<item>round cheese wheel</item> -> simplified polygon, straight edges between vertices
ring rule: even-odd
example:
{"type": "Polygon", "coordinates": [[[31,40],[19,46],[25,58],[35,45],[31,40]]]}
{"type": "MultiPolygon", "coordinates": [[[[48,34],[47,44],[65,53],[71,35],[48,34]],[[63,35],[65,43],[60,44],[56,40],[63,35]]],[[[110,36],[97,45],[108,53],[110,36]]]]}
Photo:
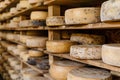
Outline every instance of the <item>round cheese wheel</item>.
{"type": "Polygon", "coordinates": [[[95,23],[100,21],[100,8],[92,7],[88,7],[86,8],[79,8],[69,9],[65,11],[65,20],[66,24],[72,25],[73,24],[84,24],[95,23]]]}
{"type": "Polygon", "coordinates": [[[14,38],[13,34],[9,33],[7,34],[6,35],[6,39],[9,40],[13,40],[14,38]]]}
{"type": "Polygon", "coordinates": [[[6,0],[4,1],[5,5],[8,5],[12,2],[10,0],[6,0]]]}
{"type": "Polygon", "coordinates": [[[8,27],[11,28],[18,28],[19,26],[20,25],[16,22],[13,22],[9,23],[8,27]]]}
{"type": "Polygon", "coordinates": [[[27,1],[29,0],[20,0],[19,7],[21,9],[29,8],[30,6],[29,2],[27,1]]]}
{"type": "Polygon", "coordinates": [[[108,21],[119,21],[120,19],[120,13],[119,15],[120,11],[120,4],[119,6],[120,2],[119,0],[108,0],[107,2],[106,0],[103,4],[102,2],[101,11],[101,21],[105,21],[103,22],[108,21]]]}
{"type": "Polygon", "coordinates": [[[52,17],[47,17],[46,22],[47,26],[60,26],[65,24],[64,16],[50,16],[52,17]]]}
{"type": "Polygon", "coordinates": [[[13,14],[17,13],[17,11],[16,7],[14,7],[10,9],[10,13],[13,14]]]}
{"type": "Polygon", "coordinates": [[[70,56],[80,59],[101,59],[102,46],[100,45],[73,45],[75,46],[71,46],[70,52],[70,56]]]}
{"type": "Polygon", "coordinates": [[[104,63],[116,66],[119,66],[120,68],[120,62],[119,64],[120,58],[119,57],[120,55],[119,51],[120,53],[120,44],[106,44],[102,46],[102,59],[104,63]]]}
{"type": "Polygon", "coordinates": [[[105,37],[100,35],[86,34],[72,34],[70,40],[73,41],[80,42],[78,43],[82,44],[86,45],[85,44],[89,45],[93,44],[91,45],[97,45],[106,43],[105,42],[105,37]]]}
{"type": "Polygon", "coordinates": [[[31,12],[31,14],[30,19],[33,20],[46,20],[47,16],[48,16],[48,12],[42,11],[35,11],[31,12]]]}
{"type": "Polygon", "coordinates": [[[39,48],[46,48],[46,41],[49,39],[46,37],[38,37],[34,38],[30,38],[26,40],[26,44],[28,47],[39,48]]]}
{"type": "Polygon", "coordinates": [[[25,43],[26,43],[26,40],[32,38],[32,36],[22,35],[20,35],[20,42],[25,43]]]}
{"type": "Polygon", "coordinates": [[[67,80],[67,76],[68,72],[72,70],[73,69],[80,67],[83,67],[85,65],[71,61],[55,61],[54,63],[50,65],[50,69],[49,72],[52,78],[54,78],[56,80],[67,80]],[[60,76],[57,76],[58,75],[60,76]]]}
{"type": "Polygon", "coordinates": [[[108,71],[102,69],[90,68],[77,68],[79,69],[74,69],[69,72],[67,78],[67,80],[112,80],[111,75],[108,71]]]}
{"type": "Polygon", "coordinates": [[[28,0],[30,4],[34,4],[43,2],[43,0],[28,0]]]}
{"type": "Polygon", "coordinates": [[[44,55],[44,53],[40,51],[36,50],[29,50],[28,52],[29,56],[34,57],[40,57],[44,55]]]}
{"type": "Polygon", "coordinates": [[[26,46],[22,45],[17,45],[17,48],[20,50],[26,50],[28,48],[26,46]]]}
{"type": "Polygon", "coordinates": [[[47,41],[46,45],[47,51],[54,53],[66,53],[70,52],[70,48],[71,46],[76,44],[77,43],[72,41],[66,40],[50,40],[52,41],[47,41]]]}

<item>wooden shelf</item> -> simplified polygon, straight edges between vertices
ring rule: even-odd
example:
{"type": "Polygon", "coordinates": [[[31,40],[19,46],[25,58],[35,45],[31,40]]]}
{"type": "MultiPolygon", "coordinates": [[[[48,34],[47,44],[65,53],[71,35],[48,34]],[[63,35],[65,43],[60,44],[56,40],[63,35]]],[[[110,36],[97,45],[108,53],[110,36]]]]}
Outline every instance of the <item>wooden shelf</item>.
{"type": "Polygon", "coordinates": [[[40,4],[37,4],[31,7],[18,12],[16,14],[12,15],[9,17],[8,17],[5,19],[0,20],[0,21],[4,21],[9,19],[13,17],[25,14],[29,14],[28,13],[30,14],[31,11],[38,10],[47,10],[49,8],[47,6],[43,6],[42,3],[38,3],[40,4]]]}
{"type": "Polygon", "coordinates": [[[88,29],[120,29],[120,22],[112,22],[110,23],[98,23],[92,24],[82,25],[70,26],[66,26],[52,27],[45,27],[46,30],[75,30],[88,29]]]}
{"type": "Polygon", "coordinates": [[[13,0],[10,4],[5,6],[4,8],[0,10],[0,13],[4,12],[6,9],[9,9],[14,6],[20,1],[18,0],[13,0]]]}
{"type": "Polygon", "coordinates": [[[119,72],[120,72],[120,67],[117,67],[106,64],[101,61],[103,60],[82,60],[71,57],[69,54],[53,54],[49,52],[45,51],[45,53],[50,55],[59,57],[68,59],[79,62],[87,64],[98,67],[103,68],[114,71],[119,72]]]}
{"type": "Polygon", "coordinates": [[[66,5],[64,6],[68,5],[66,6],[70,5],[69,6],[75,5],[79,5],[79,6],[83,5],[87,6],[88,5],[95,5],[93,6],[100,4],[105,1],[107,0],[44,0],[44,5],[66,5]]]}

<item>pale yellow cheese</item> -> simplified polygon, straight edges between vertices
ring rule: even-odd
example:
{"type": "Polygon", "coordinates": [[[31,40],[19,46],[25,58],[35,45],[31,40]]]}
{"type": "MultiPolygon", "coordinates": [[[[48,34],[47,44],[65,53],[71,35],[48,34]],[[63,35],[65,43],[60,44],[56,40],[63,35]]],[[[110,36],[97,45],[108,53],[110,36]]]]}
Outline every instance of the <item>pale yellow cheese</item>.
{"type": "Polygon", "coordinates": [[[120,60],[120,57],[119,59],[120,53],[120,44],[105,44],[104,46],[103,44],[102,51],[102,59],[104,63],[116,66],[119,66],[120,68],[120,62],[119,64],[120,60]]]}
{"type": "Polygon", "coordinates": [[[46,45],[47,51],[54,53],[66,53],[70,52],[70,48],[71,46],[76,44],[77,43],[72,41],[66,40],[50,40],[52,41],[47,41],[46,45]]]}
{"type": "Polygon", "coordinates": [[[102,69],[90,68],[77,68],[79,69],[74,69],[69,72],[67,78],[67,80],[112,80],[111,75],[108,71],[102,69]]]}
{"type": "Polygon", "coordinates": [[[52,17],[47,17],[46,22],[47,26],[60,26],[65,24],[64,16],[50,16],[52,17]]]}
{"type": "Polygon", "coordinates": [[[110,0],[106,1],[102,4],[101,9],[101,21],[119,21],[120,19],[120,13],[119,15],[120,11],[120,7],[119,3],[120,5],[120,0],[110,0]]]}
{"type": "Polygon", "coordinates": [[[102,51],[102,45],[73,45],[75,46],[71,46],[70,52],[70,56],[80,59],[101,59],[102,51]]]}
{"type": "Polygon", "coordinates": [[[10,13],[13,14],[17,13],[17,11],[16,7],[12,7],[10,10],[10,13]]]}
{"type": "Polygon", "coordinates": [[[31,14],[30,19],[33,20],[46,20],[47,16],[48,16],[48,12],[44,11],[35,11],[31,12],[31,14]]]}
{"type": "Polygon", "coordinates": [[[26,40],[26,45],[29,47],[36,48],[40,47],[38,48],[46,48],[46,41],[49,39],[46,37],[32,37],[34,38],[30,38],[26,40]]]}
{"type": "Polygon", "coordinates": [[[73,41],[80,42],[78,43],[82,44],[86,45],[85,44],[89,45],[93,44],[91,45],[97,45],[106,43],[105,42],[105,37],[101,35],[87,34],[83,34],[75,33],[77,34],[72,34],[70,40],[73,41]]]}
{"type": "Polygon", "coordinates": [[[83,67],[84,65],[76,62],[70,61],[66,61],[68,60],[64,61],[55,61],[52,65],[51,63],[49,72],[52,78],[54,78],[56,80],[67,80],[67,76],[68,72],[72,70],[73,69],[80,67],[83,67]],[[59,76],[58,77],[58,75],[59,75],[59,76]]]}
{"type": "Polygon", "coordinates": [[[11,2],[11,0],[4,0],[5,5],[9,5],[11,2]]]}
{"type": "Polygon", "coordinates": [[[27,1],[29,0],[20,0],[19,6],[21,10],[22,9],[29,8],[30,6],[29,2],[27,1]]]}
{"type": "Polygon", "coordinates": [[[28,53],[30,57],[40,57],[44,55],[44,53],[40,51],[36,50],[29,50],[28,53]]]}
{"type": "Polygon", "coordinates": [[[100,21],[100,8],[94,7],[87,7],[85,8],[77,8],[69,9],[65,11],[65,20],[66,24],[72,25],[73,24],[84,24],[95,23],[100,21]]]}
{"type": "Polygon", "coordinates": [[[8,27],[11,28],[18,28],[19,26],[20,25],[16,22],[13,22],[9,23],[8,27]]]}

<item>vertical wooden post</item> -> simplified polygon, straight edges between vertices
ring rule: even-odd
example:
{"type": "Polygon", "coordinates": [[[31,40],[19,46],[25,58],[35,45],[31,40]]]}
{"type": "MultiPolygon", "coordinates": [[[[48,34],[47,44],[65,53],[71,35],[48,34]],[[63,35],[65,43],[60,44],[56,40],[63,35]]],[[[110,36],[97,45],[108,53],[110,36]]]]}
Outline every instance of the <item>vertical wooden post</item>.
{"type": "MultiPolygon", "coordinates": [[[[56,5],[52,5],[48,6],[48,16],[60,16],[60,6],[56,5]]],[[[60,38],[60,32],[58,31],[48,30],[48,39],[51,40],[59,40],[60,38]]],[[[49,60],[50,66],[54,61],[54,57],[51,55],[49,55],[49,60]]]]}

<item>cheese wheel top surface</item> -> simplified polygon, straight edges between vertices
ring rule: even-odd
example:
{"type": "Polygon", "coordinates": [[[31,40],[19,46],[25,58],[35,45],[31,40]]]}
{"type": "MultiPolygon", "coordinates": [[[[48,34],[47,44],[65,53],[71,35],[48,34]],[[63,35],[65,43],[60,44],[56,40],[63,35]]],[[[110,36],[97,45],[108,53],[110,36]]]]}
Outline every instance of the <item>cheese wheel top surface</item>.
{"type": "Polygon", "coordinates": [[[102,79],[106,79],[112,75],[107,71],[102,69],[88,68],[77,68],[79,69],[74,69],[70,71],[70,74],[74,75],[78,77],[88,78],[95,79],[99,79],[97,78],[102,79]]]}

